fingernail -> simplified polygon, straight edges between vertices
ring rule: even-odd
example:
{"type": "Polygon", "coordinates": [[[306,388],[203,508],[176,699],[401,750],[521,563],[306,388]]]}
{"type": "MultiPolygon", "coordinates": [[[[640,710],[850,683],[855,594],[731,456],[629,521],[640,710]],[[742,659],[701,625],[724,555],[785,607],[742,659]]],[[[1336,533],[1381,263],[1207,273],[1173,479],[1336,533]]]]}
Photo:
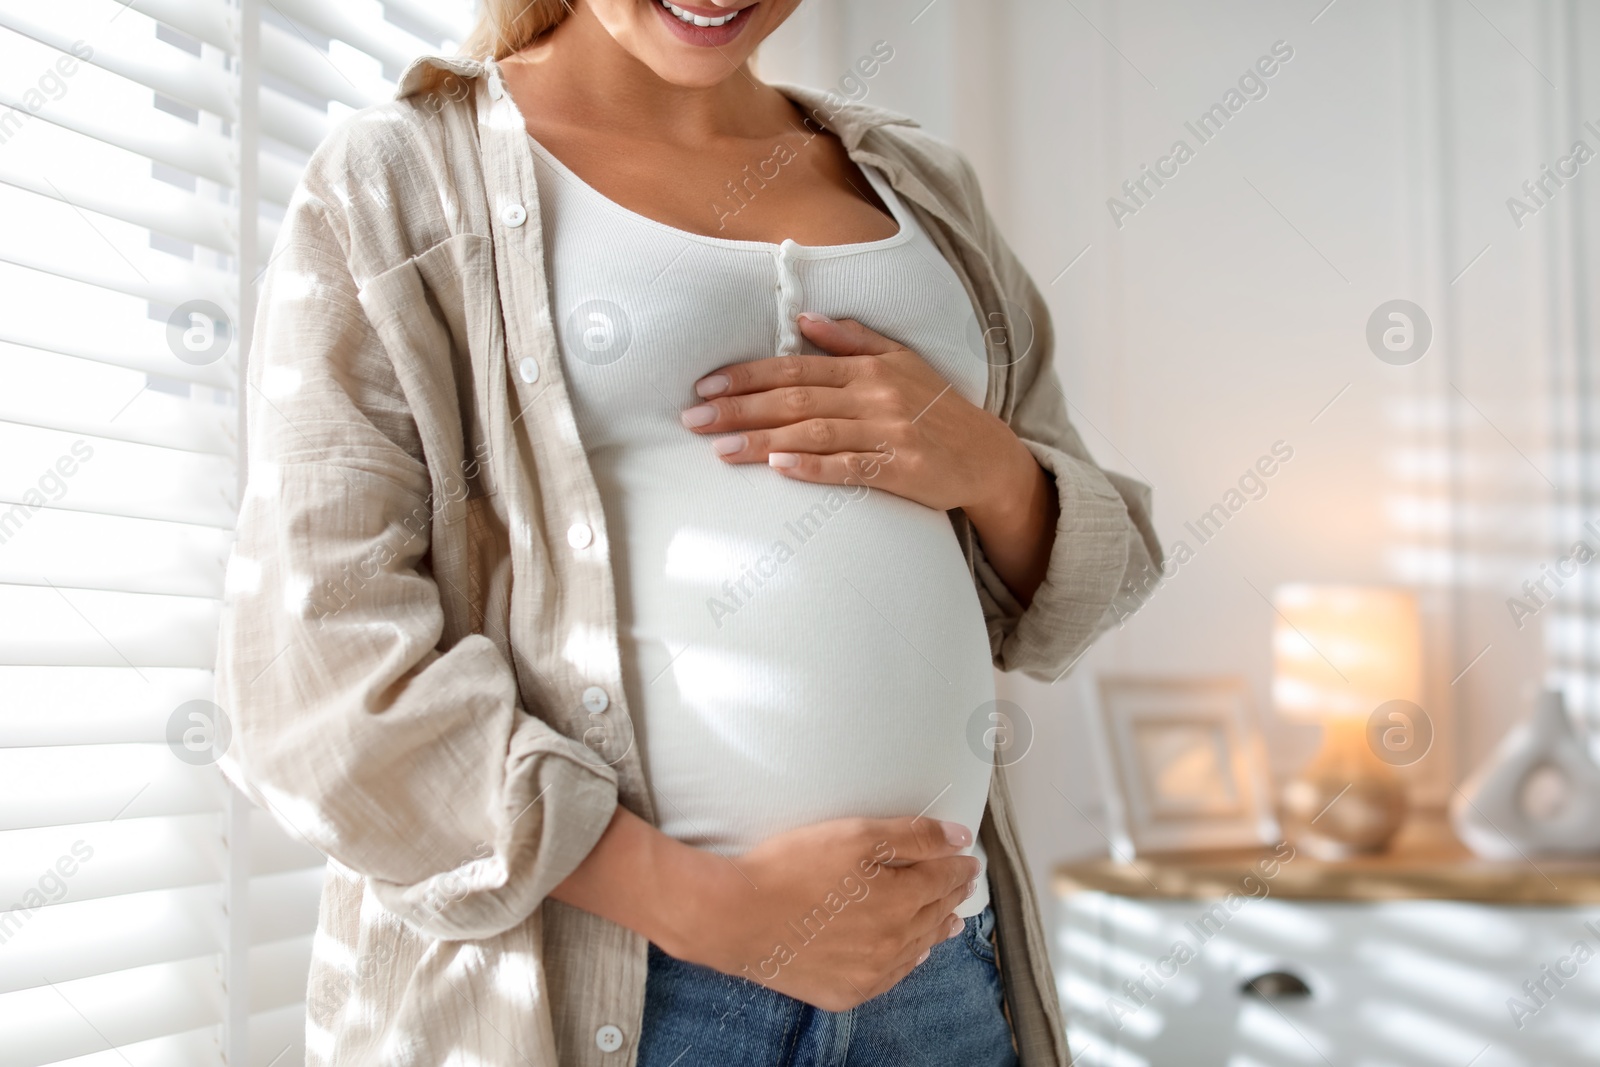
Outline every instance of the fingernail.
{"type": "Polygon", "coordinates": [[[947,935],[947,939],[952,939],[960,935],[964,928],[963,920],[958,917],[952,917],[949,934],[947,935]]]}
{"type": "Polygon", "coordinates": [[[727,455],[740,451],[746,447],[746,437],[742,435],[731,435],[717,438],[713,440],[712,445],[715,452],[721,455],[727,455]]]}
{"type": "Polygon", "coordinates": [[[715,407],[708,405],[701,405],[689,409],[683,412],[681,417],[684,425],[689,428],[694,428],[704,426],[714,421],[717,416],[717,411],[715,407]]]}
{"type": "Polygon", "coordinates": [[[966,827],[954,822],[940,821],[948,842],[952,845],[958,847],[964,847],[971,843],[972,839],[970,831],[966,827]]]}
{"type": "Polygon", "coordinates": [[[769,454],[768,460],[769,466],[776,468],[792,468],[798,465],[799,457],[796,453],[774,452],[769,454]]]}
{"type": "Polygon", "coordinates": [[[823,323],[829,323],[833,321],[828,317],[819,313],[811,312],[803,312],[797,317],[800,319],[823,323]]]}
{"type": "Polygon", "coordinates": [[[929,958],[930,954],[930,950],[925,950],[917,959],[914,966],[919,966],[929,958]]]}
{"type": "Polygon", "coordinates": [[[967,883],[966,888],[965,895],[968,899],[975,893],[978,883],[976,877],[967,883]]]}
{"type": "Polygon", "coordinates": [[[695,390],[700,397],[707,398],[719,395],[727,390],[731,382],[727,375],[719,374],[713,374],[696,383],[695,390]]]}

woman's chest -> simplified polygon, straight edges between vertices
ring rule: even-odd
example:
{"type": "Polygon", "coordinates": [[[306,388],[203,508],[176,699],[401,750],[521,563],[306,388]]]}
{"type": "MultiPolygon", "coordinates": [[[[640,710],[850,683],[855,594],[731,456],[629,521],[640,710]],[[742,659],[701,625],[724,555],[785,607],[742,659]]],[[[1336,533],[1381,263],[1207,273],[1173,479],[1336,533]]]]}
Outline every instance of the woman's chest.
{"type": "Polygon", "coordinates": [[[545,185],[552,203],[544,215],[552,320],[577,425],[586,449],[709,447],[706,441],[682,428],[680,413],[698,401],[693,387],[699,379],[727,365],[792,354],[821,354],[799,334],[796,318],[803,311],[856,320],[919,354],[958,394],[977,406],[983,404],[989,374],[982,332],[963,286],[924,235],[912,229],[855,252],[777,245],[712,243],[570,200],[573,190],[545,185]]]}
{"type": "Polygon", "coordinates": [[[588,136],[572,131],[539,131],[534,135],[575,174],[607,198],[645,217],[688,232],[727,239],[780,243],[786,238],[807,246],[877,241],[893,235],[897,226],[885,204],[834,137],[797,124],[796,132],[780,137],[726,142],[694,150],[656,143],[618,143],[612,136],[588,136]]]}

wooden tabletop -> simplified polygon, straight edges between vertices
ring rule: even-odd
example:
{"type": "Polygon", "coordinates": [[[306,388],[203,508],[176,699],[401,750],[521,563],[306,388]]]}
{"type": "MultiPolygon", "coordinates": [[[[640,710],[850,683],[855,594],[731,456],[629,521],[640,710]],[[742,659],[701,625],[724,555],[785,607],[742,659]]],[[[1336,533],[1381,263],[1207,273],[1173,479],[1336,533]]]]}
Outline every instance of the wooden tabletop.
{"type": "Polygon", "coordinates": [[[1264,877],[1273,868],[1261,864],[1275,858],[1272,850],[1229,851],[1141,857],[1126,863],[1106,858],[1063,864],[1054,871],[1054,889],[1060,896],[1087,890],[1143,898],[1208,899],[1250,893],[1256,883],[1241,884],[1248,875],[1267,883],[1276,898],[1350,902],[1410,899],[1452,900],[1504,904],[1539,905],[1600,904],[1600,860],[1578,861],[1540,858],[1505,862],[1477,859],[1455,842],[1397,846],[1382,855],[1338,862],[1318,861],[1302,851],[1283,852],[1274,874],[1264,877]]]}

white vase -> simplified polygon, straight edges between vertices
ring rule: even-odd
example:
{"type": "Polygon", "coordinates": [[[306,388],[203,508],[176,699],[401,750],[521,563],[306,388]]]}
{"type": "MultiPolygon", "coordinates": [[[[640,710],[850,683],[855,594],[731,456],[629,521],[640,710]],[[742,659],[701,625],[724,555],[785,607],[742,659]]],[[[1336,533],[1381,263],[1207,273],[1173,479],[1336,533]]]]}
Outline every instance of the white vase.
{"type": "Polygon", "coordinates": [[[1451,819],[1458,838],[1472,851],[1485,858],[1513,860],[1535,855],[1575,855],[1600,853],[1600,769],[1590,757],[1586,745],[1574,734],[1560,691],[1547,690],[1539,697],[1532,716],[1511,730],[1491,757],[1451,800],[1451,819]]]}

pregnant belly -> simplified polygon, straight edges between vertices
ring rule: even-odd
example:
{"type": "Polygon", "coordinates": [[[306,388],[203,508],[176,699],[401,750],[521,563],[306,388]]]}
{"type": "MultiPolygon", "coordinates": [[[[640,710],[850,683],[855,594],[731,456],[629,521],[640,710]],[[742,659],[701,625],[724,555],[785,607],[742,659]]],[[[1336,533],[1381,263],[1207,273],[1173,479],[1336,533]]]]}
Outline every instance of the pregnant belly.
{"type": "Polygon", "coordinates": [[[843,816],[927,816],[958,821],[976,831],[984,811],[991,769],[988,752],[970,743],[968,725],[995,696],[988,640],[972,581],[946,514],[878,490],[798,484],[764,468],[704,470],[703,444],[694,441],[695,478],[671,477],[675,459],[660,451],[620,472],[601,462],[596,467],[604,498],[627,504],[607,511],[617,558],[618,604],[630,701],[662,830],[692,844],[736,854],[774,833],[843,816]]]}

